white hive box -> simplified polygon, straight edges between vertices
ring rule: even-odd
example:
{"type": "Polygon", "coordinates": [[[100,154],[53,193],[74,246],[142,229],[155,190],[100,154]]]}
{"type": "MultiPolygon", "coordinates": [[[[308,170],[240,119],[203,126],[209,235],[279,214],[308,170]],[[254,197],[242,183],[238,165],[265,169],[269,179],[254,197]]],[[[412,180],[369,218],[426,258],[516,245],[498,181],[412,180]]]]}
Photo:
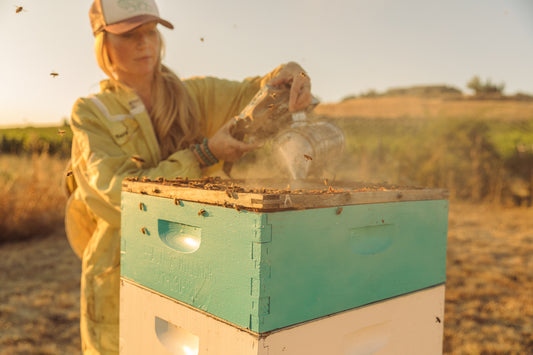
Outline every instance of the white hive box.
{"type": "Polygon", "coordinates": [[[122,280],[121,287],[120,354],[187,355],[309,355],[313,354],[328,355],[385,355],[390,354],[429,355],[442,353],[444,305],[444,285],[434,287],[310,321],[265,334],[259,334],[242,329],[184,304],[129,282],[122,280]]]}

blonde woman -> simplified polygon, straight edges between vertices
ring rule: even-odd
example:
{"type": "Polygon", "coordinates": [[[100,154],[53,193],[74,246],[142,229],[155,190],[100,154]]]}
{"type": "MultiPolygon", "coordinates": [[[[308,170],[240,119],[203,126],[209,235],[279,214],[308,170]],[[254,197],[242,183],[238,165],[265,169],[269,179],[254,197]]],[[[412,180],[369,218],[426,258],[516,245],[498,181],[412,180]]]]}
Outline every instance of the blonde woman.
{"type": "Polygon", "coordinates": [[[161,18],[153,0],[124,1],[120,0],[95,0],[90,9],[90,19],[95,39],[95,50],[98,64],[109,78],[101,83],[101,91],[97,94],[78,99],[73,108],[71,126],[74,134],[71,160],[73,181],[69,182],[71,193],[66,210],[66,227],[69,240],[74,250],[82,260],[81,293],[81,327],[82,347],[85,354],[118,354],[118,327],[120,248],[120,205],[121,183],[125,177],[137,176],[174,178],[178,176],[196,178],[202,176],[210,166],[238,160],[242,155],[256,147],[234,139],[229,132],[231,120],[250,100],[260,88],[268,83],[272,85],[291,84],[290,111],[306,108],[311,102],[310,81],[300,66],[293,62],[280,66],[265,76],[248,78],[238,82],[209,77],[181,80],[161,62],[162,38],[157,28],[158,23],[172,30],[172,24],[161,18]]]}

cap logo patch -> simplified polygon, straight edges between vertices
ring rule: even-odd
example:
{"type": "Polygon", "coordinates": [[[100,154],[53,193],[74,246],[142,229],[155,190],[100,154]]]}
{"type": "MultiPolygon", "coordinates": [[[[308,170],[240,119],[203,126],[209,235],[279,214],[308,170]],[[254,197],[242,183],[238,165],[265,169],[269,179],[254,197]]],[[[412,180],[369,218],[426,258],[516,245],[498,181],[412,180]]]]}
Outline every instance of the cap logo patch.
{"type": "Polygon", "coordinates": [[[153,11],[152,6],[148,3],[146,1],[140,0],[119,0],[118,2],[118,6],[122,9],[130,13],[139,12],[149,12],[153,11]]]}

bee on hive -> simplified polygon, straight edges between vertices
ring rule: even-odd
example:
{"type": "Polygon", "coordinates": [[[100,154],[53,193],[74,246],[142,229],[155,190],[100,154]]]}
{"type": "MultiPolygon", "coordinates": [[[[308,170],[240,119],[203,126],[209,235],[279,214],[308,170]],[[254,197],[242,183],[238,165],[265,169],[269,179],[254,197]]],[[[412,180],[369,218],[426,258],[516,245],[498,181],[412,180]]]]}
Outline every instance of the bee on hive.
{"type": "Polygon", "coordinates": [[[133,155],[131,158],[132,161],[135,162],[138,168],[141,168],[143,164],[145,161],[141,157],[137,155],[133,155]]]}

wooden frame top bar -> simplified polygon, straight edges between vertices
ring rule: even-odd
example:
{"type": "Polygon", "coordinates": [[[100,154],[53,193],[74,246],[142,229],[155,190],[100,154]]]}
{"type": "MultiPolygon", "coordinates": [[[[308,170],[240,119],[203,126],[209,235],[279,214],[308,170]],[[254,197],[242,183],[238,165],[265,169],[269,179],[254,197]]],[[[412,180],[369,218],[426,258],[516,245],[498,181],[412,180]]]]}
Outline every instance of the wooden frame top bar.
{"type": "Polygon", "coordinates": [[[133,178],[126,178],[122,184],[122,191],[173,199],[178,203],[182,200],[246,210],[259,211],[275,211],[319,208],[363,204],[428,200],[446,200],[449,196],[448,190],[443,189],[412,187],[405,187],[383,184],[376,184],[356,182],[333,182],[313,180],[294,181],[290,183],[271,180],[233,180],[216,177],[198,179],[179,178],[170,180],[162,178],[156,180],[133,178]]]}

